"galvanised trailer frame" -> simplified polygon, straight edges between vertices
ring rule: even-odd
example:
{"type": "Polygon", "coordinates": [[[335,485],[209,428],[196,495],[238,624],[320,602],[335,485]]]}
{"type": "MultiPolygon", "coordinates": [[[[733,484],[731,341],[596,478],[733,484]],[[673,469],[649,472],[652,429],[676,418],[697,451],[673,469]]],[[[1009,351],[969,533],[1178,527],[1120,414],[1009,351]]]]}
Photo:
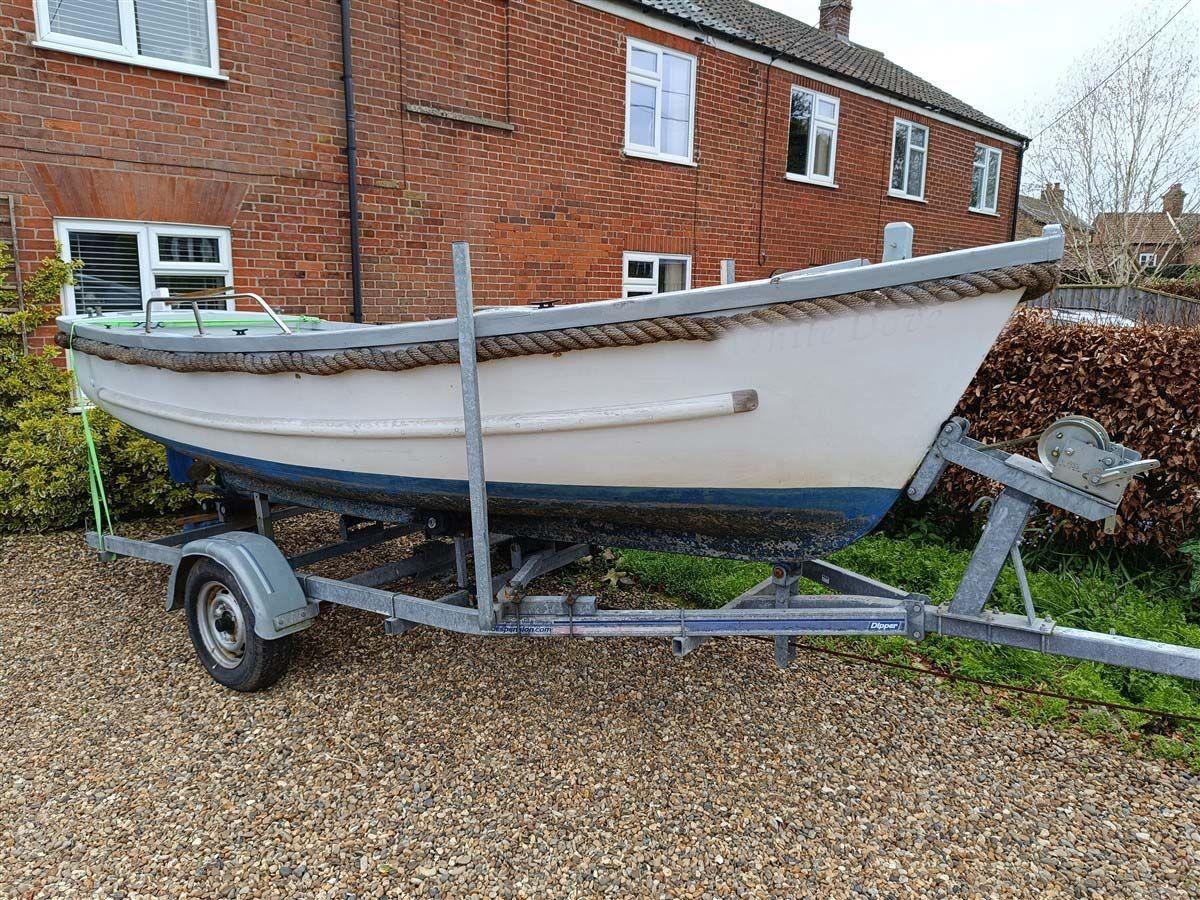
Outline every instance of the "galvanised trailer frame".
{"type": "Polygon", "coordinates": [[[817,559],[774,564],[772,576],[718,610],[612,610],[599,608],[595,596],[531,594],[533,580],[594,554],[594,546],[493,533],[489,527],[468,246],[463,242],[453,247],[471,516],[469,529],[445,514],[410,510],[385,522],[341,516],[341,540],[288,557],[273,538],[274,521],[323,506],[321,497],[293,491],[285,499],[253,493],[253,514],[221,511],[215,523],[152,541],[88,532],[87,541],[107,559],[126,555],[171,566],[166,609],[185,608],[199,657],[216,680],[238,690],[258,690],[271,685],[286,669],[291,636],[313,624],[323,602],[381,614],[387,633],[399,635],[422,625],[482,636],[531,637],[641,637],[670,639],[674,655],[684,656],[712,637],[774,637],[776,663],[786,667],[795,657],[795,636],[898,635],[917,641],[933,633],[1200,680],[1200,649],[1064,627],[1037,615],[1020,556],[1021,537],[1038,502],[1096,521],[1112,518],[1132,477],[1158,464],[1116,444],[1093,446],[1067,440],[1058,468],[971,439],[965,419],[953,418],[942,428],[906,490],[914,501],[926,496],[951,464],[982,475],[1003,486],[953,599],[943,605],[817,559]],[[298,571],[313,564],[420,533],[430,538],[405,558],[339,580],[298,571]],[[1025,616],[984,609],[1002,570],[1011,560],[1025,601],[1025,616]],[[454,569],[458,589],[433,601],[385,588],[387,584],[437,575],[454,569]],[[838,593],[800,595],[800,580],[809,580],[838,593]],[[490,567],[494,554],[507,552],[511,567],[496,576],[490,567]]]}

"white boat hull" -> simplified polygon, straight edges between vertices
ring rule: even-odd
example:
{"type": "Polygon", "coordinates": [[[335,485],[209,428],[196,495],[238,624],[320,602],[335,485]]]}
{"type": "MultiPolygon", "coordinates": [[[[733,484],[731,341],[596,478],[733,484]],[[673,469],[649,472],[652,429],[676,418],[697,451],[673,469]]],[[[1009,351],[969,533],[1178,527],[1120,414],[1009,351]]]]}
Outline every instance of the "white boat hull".
{"type": "MultiPolygon", "coordinates": [[[[1024,293],[1017,288],[964,301],[901,309],[873,308],[848,316],[737,330],[713,342],[681,341],[494,360],[479,365],[489,499],[496,526],[549,537],[604,534],[630,545],[750,558],[797,559],[826,553],[855,539],[878,523],[904,486],[1024,293]]],[[[356,370],[333,375],[178,372],[75,354],[80,387],[97,406],[168,446],[217,466],[235,487],[259,487],[283,499],[321,498],[328,507],[383,518],[402,508],[464,510],[467,491],[458,367],[436,364],[399,372],[356,370]]]]}

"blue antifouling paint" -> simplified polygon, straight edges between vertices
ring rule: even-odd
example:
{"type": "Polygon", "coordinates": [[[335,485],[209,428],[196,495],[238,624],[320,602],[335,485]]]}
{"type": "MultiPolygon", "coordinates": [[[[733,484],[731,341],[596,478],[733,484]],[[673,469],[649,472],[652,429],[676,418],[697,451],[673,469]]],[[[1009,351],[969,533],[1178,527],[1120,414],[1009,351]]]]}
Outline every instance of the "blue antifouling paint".
{"type": "Polygon", "coordinates": [[[166,447],[166,456],[169,475],[172,481],[181,484],[186,484],[192,481],[189,475],[189,471],[196,461],[194,457],[169,447],[166,447]]]}

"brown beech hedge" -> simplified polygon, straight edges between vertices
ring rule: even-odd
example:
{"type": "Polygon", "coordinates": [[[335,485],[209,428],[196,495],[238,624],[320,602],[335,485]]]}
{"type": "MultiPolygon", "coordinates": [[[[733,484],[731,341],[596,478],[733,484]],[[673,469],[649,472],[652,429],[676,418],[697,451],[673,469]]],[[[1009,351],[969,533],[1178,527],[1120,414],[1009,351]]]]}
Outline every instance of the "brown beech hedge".
{"type": "MultiPolygon", "coordinates": [[[[1159,326],[1116,328],[1085,324],[1054,324],[1043,311],[1021,309],[999,339],[961,401],[957,413],[969,419],[973,437],[990,442],[1039,432],[1062,415],[1075,412],[1100,420],[1114,440],[1162,461],[1163,467],[1134,482],[1125,495],[1115,536],[1104,535],[1101,526],[1064,514],[1058,523],[1062,535],[1091,545],[1112,542],[1119,546],[1155,547],[1168,551],[1200,535],[1200,329],[1159,326]]],[[[974,498],[989,492],[984,481],[959,471],[944,482],[941,499],[963,514],[974,498]]]]}

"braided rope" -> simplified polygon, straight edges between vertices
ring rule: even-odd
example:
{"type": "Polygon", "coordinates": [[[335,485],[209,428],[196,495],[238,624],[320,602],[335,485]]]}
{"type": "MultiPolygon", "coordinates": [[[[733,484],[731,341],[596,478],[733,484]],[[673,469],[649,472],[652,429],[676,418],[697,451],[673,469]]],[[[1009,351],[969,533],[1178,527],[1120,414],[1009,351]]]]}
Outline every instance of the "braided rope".
{"type": "MultiPolygon", "coordinates": [[[[900,286],[776,304],[728,316],[699,317],[686,315],[483,338],[476,343],[479,362],[588,349],[637,346],[668,341],[713,341],[738,328],[765,328],[782,323],[831,318],[873,308],[916,308],[1022,288],[1028,301],[1051,291],[1060,277],[1057,264],[1027,264],[900,286]]],[[[211,352],[186,352],[128,347],[76,336],[72,340],[61,331],[55,338],[60,347],[70,343],[77,352],[132,365],[145,365],[181,372],[241,372],[253,374],[301,373],[315,375],[332,375],[351,370],[403,371],[429,365],[458,364],[457,341],[355,348],[329,351],[211,352]]]]}

